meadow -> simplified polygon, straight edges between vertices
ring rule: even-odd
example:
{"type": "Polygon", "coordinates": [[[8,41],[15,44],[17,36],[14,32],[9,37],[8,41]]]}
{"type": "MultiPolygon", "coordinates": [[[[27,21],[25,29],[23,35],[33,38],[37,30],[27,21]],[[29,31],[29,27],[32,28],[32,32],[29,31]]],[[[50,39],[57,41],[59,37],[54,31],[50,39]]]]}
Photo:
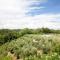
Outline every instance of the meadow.
{"type": "MultiPolygon", "coordinates": [[[[16,31],[18,30],[14,30],[11,32],[12,31],[4,30],[5,35],[1,33],[3,33],[4,32],[0,32],[1,35],[0,36],[3,36],[1,37],[3,38],[0,37],[0,56],[0,60],[60,60],[60,33],[57,32],[60,32],[58,29],[58,31],[56,30],[53,31],[48,29],[46,30],[47,29],[43,30],[43,32],[41,32],[42,30],[41,29],[39,30],[40,29],[36,30],[24,29],[26,30],[20,30],[16,31]],[[6,34],[7,31],[10,33],[8,34],[6,34]],[[33,30],[33,34],[32,32],[33,30]],[[2,42],[1,40],[2,39],[2,42]]],[[[1,31],[3,31],[2,29],[1,31]]]]}

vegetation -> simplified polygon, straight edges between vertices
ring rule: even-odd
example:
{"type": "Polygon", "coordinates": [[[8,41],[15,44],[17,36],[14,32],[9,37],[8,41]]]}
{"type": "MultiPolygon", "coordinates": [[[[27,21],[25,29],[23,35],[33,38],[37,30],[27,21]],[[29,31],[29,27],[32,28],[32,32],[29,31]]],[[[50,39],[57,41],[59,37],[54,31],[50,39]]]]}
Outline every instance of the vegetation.
{"type": "Polygon", "coordinates": [[[60,30],[55,30],[46,28],[36,29],[30,29],[26,28],[24,29],[12,30],[4,29],[0,30],[0,60],[15,60],[19,59],[22,60],[20,59],[25,60],[60,60],[60,30]]]}

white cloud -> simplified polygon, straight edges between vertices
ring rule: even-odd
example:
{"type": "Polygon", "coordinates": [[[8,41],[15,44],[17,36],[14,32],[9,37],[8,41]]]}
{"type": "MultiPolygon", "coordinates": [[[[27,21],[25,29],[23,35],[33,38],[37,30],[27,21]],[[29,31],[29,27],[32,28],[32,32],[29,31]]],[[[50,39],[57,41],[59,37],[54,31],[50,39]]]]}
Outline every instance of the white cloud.
{"type": "MultiPolygon", "coordinates": [[[[55,14],[57,15],[53,14],[40,14],[42,15],[37,15],[33,17],[30,17],[28,18],[29,22],[28,20],[29,24],[28,23],[27,27],[34,28],[38,28],[45,27],[49,28],[58,29],[60,28],[59,25],[60,27],[60,22],[55,18],[57,18],[60,17],[60,14],[55,14]],[[53,20],[58,21],[56,22],[52,22],[53,20]]],[[[59,18],[59,19],[60,19],[60,18],[59,18]]]]}
{"type": "Polygon", "coordinates": [[[29,0],[27,1],[33,2],[37,2],[44,3],[48,1],[49,0],[29,0]]]}
{"type": "MultiPolygon", "coordinates": [[[[60,14],[56,14],[55,16],[54,14],[41,14],[41,15],[36,15],[36,16],[26,16],[25,13],[27,11],[26,8],[30,5],[31,2],[26,0],[0,0],[0,28],[26,28],[27,26],[28,28],[39,28],[39,27],[60,28],[60,23],[57,22],[57,23],[56,22],[51,22],[52,20],[57,20],[58,17],[60,19],[59,17],[60,17],[60,14]]],[[[37,1],[37,0],[33,0],[33,1],[37,1]]],[[[41,0],[42,1],[42,0],[41,0]]],[[[44,0],[43,1],[44,1],[44,0]]],[[[42,7],[41,7],[42,8],[42,7]]]]}
{"type": "Polygon", "coordinates": [[[5,12],[9,11],[8,12],[15,10],[16,10],[16,0],[0,0],[0,11],[5,11],[3,12],[7,11],[5,12]]]}
{"type": "Polygon", "coordinates": [[[9,18],[7,17],[12,18],[10,17],[15,18],[13,17],[17,18],[15,17],[19,18],[17,16],[21,17],[21,16],[25,15],[26,10],[25,10],[29,3],[27,0],[0,0],[0,18],[9,18]],[[27,2],[28,2],[28,3],[27,4],[27,2]]]}
{"type": "Polygon", "coordinates": [[[36,10],[34,9],[38,10],[46,8],[42,6],[40,7],[32,7],[28,9],[31,10],[36,10]]]}
{"type": "Polygon", "coordinates": [[[58,15],[48,14],[41,14],[43,15],[32,16],[34,17],[30,16],[26,16],[22,18],[16,19],[7,20],[6,22],[6,20],[2,20],[0,23],[1,23],[0,28],[2,26],[4,28],[37,28],[46,27],[50,28],[59,29],[60,27],[60,23],[52,22],[50,21],[55,20],[56,20],[56,18],[60,15],[56,14],[58,15]]]}

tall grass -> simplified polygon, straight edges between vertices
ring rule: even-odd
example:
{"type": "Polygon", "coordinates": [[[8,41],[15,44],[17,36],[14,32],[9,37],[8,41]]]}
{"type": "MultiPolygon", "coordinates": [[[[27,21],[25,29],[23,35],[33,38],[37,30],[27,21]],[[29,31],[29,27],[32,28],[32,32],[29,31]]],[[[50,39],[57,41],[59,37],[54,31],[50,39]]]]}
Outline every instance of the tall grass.
{"type": "Polygon", "coordinates": [[[2,57],[0,57],[0,60],[5,60],[3,59],[8,60],[11,58],[9,57],[7,57],[9,51],[11,54],[15,54],[15,55],[18,59],[29,60],[60,60],[60,34],[27,34],[17,39],[13,40],[10,42],[8,42],[4,44],[1,46],[0,47],[0,55],[4,56],[2,57]]]}

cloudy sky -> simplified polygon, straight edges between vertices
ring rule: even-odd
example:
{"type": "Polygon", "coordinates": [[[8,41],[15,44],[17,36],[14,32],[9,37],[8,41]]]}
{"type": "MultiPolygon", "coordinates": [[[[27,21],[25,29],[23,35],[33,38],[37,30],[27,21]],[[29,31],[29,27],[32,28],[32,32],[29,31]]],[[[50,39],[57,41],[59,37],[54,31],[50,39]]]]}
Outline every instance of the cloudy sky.
{"type": "Polygon", "coordinates": [[[56,29],[60,29],[60,0],[0,0],[0,29],[3,28],[15,29],[22,28],[39,28],[44,27],[56,29]]]}

